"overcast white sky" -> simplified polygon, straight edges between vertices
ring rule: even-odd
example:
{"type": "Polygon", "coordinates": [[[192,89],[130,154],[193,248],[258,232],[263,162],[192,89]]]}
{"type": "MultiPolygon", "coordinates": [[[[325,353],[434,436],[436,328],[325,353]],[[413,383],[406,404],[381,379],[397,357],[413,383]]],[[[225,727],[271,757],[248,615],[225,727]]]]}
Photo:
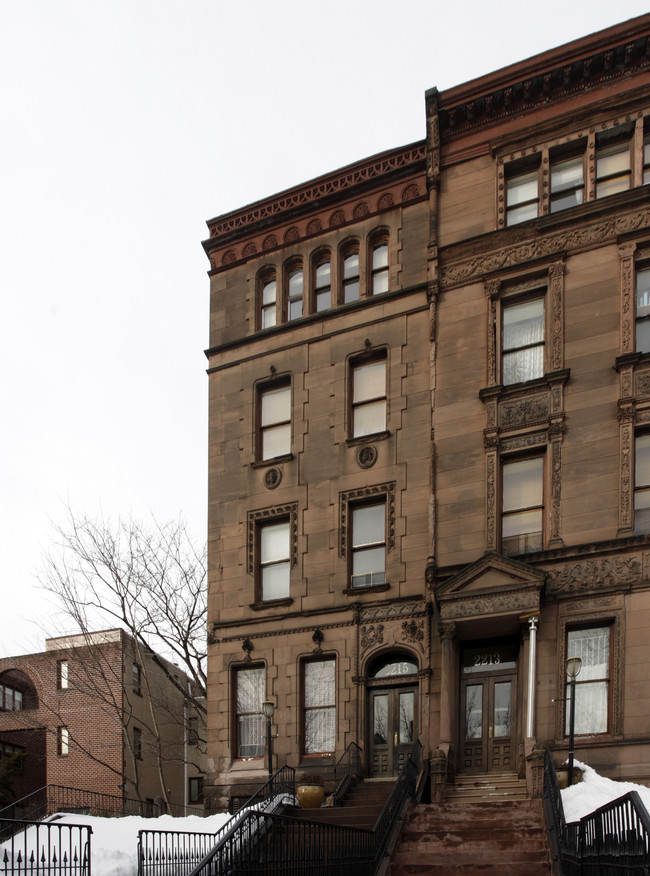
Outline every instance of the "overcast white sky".
{"type": "Polygon", "coordinates": [[[424,138],[424,91],[430,87],[447,88],[565,42],[648,11],[643,0],[573,0],[442,3],[437,0],[331,0],[327,3],[257,0],[24,0],[4,3],[0,15],[0,285],[2,304],[0,355],[0,604],[2,608],[1,656],[42,649],[44,633],[53,631],[50,608],[35,583],[35,571],[52,538],[51,522],[62,522],[66,503],[79,513],[166,519],[183,513],[196,540],[206,535],[207,383],[203,351],[208,339],[208,264],[200,246],[207,219],[371,154],[424,138]]]}

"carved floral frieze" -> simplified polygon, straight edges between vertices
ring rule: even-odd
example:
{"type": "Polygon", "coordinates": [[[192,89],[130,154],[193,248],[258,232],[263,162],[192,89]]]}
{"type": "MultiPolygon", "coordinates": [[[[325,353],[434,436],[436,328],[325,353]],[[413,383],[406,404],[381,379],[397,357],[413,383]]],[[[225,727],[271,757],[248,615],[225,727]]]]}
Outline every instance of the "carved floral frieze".
{"type": "Polygon", "coordinates": [[[548,570],[547,590],[551,593],[574,592],[584,591],[608,587],[627,587],[642,580],[643,560],[642,553],[627,557],[605,557],[588,559],[548,570]]]}

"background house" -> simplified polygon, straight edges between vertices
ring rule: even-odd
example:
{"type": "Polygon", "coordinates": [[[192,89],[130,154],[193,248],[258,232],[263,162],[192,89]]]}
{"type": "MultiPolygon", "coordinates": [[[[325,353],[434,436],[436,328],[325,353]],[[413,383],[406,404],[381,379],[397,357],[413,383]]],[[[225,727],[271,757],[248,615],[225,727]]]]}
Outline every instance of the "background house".
{"type": "Polygon", "coordinates": [[[276,762],[328,771],[352,741],[360,746],[367,776],[396,775],[414,739],[446,764],[445,775],[508,770],[525,778],[535,794],[539,745],[550,745],[559,761],[567,755],[565,658],[583,658],[577,685],[578,755],[607,776],[648,782],[650,730],[648,548],[650,493],[650,16],[643,16],[443,92],[427,91],[425,140],[375,156],[208,222],[211,295],[210,333],[209,612],[208,752],[214,767],[208,792],[213,808],[261,783],[266,773],[263,699],[273,700],[276,762]]]}
{"type": "Polygon", "coordinates": [[[88,634],[47,639],[45,652],[0,660],[0,745],[4,754],[21,751],[23,767],[12,783],[17,800],[49,784],[107,795],[116,800],[141,800],[148,812],[160,808],[178,813],[184,806],[203,811],[204,719],[189,707],[185,694],[189,681],[183,672],[150,651],[146,651],[121,628],[88,634]]]}

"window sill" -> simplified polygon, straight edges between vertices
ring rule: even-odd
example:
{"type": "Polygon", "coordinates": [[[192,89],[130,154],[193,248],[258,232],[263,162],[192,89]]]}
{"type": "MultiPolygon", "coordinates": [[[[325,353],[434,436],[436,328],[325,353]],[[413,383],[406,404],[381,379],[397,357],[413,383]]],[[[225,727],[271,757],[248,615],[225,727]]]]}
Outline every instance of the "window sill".
{"type": "Polygon", "coordinates": [[[335,758],[334,753],[328,754],[323,754],[322,753],[312,755],[302,754],[299,761],[298,769],[309,769],[310,771],[317,767],[325,769],[330,768],[335,765],[335,758]]]}
{"type": "Polygon", "coordinates": [[[349,587],[345,590],[343,592],[348,595],[353,595],[355,596],[360,594],[369,592],[373,593],[384,592],[391,588],[389,583],[383,583],[385,584],[371,585],[364,587],[359,587],[353,588],[349,587]]]}
{"type": "Polygon", "coordinates": [[[291,453],[263,460],[256,460],[250,463],[251,468],[255,469],[259,469],[268,467],[282,463],[292,461],[295,456],[291,453]]]}
{"type": "Polygon", "coordinates": [[[355,446],[375,441],[384,440],[388,439],[392,433],[388,430],[385,430],[380,432],[358,437],[348,438],[346,441],[347,446],[355,446]]]}
{"type": "Polygon", "coordinates": [[[254,611],[258,611],[270,608],[282,607],[291,605],[294,601],[292,597],[287,597],[279,599],[262,601],[258,601],[248,605],[254,611]]]}

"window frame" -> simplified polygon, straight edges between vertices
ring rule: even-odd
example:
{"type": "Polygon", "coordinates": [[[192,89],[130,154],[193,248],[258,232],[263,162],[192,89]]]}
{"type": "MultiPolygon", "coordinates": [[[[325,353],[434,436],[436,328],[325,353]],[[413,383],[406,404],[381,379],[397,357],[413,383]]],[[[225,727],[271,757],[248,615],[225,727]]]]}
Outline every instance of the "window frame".
{"type": "Polygon", "coordinates": [[[361,249],[359,241],[348,241],[340,250],[340,276],[339,280],[340,298],[340,305],[356,303],[361,299],[361,249]],[[357,264],[355,273],[346,274],[346,262],[352,255],[356,255],[357,264]],[[347,289],[356,286],[356,295],[347,301],[347,289]]]}
{"type": "Polygon", "coordinates": [[[387,585],[387,533],[388,525],[386,496],[360,501],[352,502],[350,509],[350,548],[348,562],[348,586],[350,590],[356,592],[387,585]],[[383,529],[382,538],[371,541],[355,543],[355,515],[378,508],[382,508],[383,516],[383,529]],[[380,550],[383,552],[383,570],[354,574],[355,560],[362,555],[372,553],[380,550]],[[370,581],[366,583],[355,583],[355,579],[364,578],[370,577],[370,581]]]}
{"type": "Polygon", "coordinates": [[[142,696],[142,667],[136,662],[132,662],[132,687],[133,693],[139,696],[142,696]]]}
{"type": "Polygon", "coordinates": [[[289,599],[291,595],[291,568],[292,564],[291,549],[291,521],[289,515],[279,515],[274,518],[258,522],[257,526],[256,549],[257,553],[256,566],[256,586],[258,603],[269,603],[289,599]],[[265,560],[263,555],[264,545],[264,532],[277,527],[286,530],[286,554],[280,558],[274,557],[265,560]],[[286,593],[280,596],[265,596],[264,589],[265,570],[281,566],[286,566],[286,593]]]}
{"type": "Polygon", "coordinates": [[[536,452],[521,456],[505,456],[500,459],[500,496],[501,500],[500,521],[500,551],[503,556],[514,557],[523,557],[545,549],[546,539],[546,452],[536,452]],[[540,482],[539,486],[541,493],[541,503],[514,506],[506,510],[504,506],[505,486],[505,473],[508,467],[532,462],[539,460],[541,464],[540,482]],[[506,519],[512,519],[516,516],[528,514],[539,510],[541,517],[541,530],[530,530],[507,537],[511,539],[525,539],[525,549],[512,551],[506,549],[504,530],[504,523],[506,519]],[[529,537],[538,535],[540,542],[539,547],[527,548],[527,541],[529,537]]]}
{"type": "Polygon", "coordinates": [[[9,712],[19,712],[24,711],[25,707],[24,702],[24,691],[7,684],[0,683],[0,711],[9,712]],[[7,697],[8,693],[11,705],[7,708],[7,697]]]}
{"type": "Polygon", "coordinates": [[[241,761],[260,760],[264,758],[266,753],[266,745],[264,733],[266,723],[262,710],[262,704],[266,697],[267,688],[266,667],[263,663],[249,663],[244,665],[240,664],[231,667],[232,689],[231,713],[232,723],[231,735],[232,741],[232,754],[233,760],[241,761]],[[251,672],[257,671],[262,673],[263,689],[261,694],[259,711],[238,712],[239,700],[238,694],[240,686],[239,678],[241,673],[251,672]],[[259,716],[260,730],[260,740],[257,744],[258,754],[242,754],[240,741],[239,720],[240,716],[259,716]]]}
{"type": "Polygon", "coordinates": [[[551,151],[550,160],[549,191],[549,212],[553,214],[582,205],[587,199],[587,185],[586,146],[584,139],[580,139],[577,144],[572,144],[571,150],[551,151]],[[554,192],[553,186],[554,182],[554,173],[560,166],[575,163],[581,165],[581,182],[563,186],[554,192]],[[553,206],[562,203],[570,194],[580,192],[580,196],[576,203],[559,206],[553,206]]]}
{"type": "Polygon", "coordinates": [[[595,168],[594,199],[597,200],[627,191],[634,187],[633,170],[633,131],[627,125],[621,126],[623,130],[617,131],[615,127],[596,133],[595,168]],[[600,175],[598,167],[600,160],[618,154],[622,154],[627,152],[628,161],[626,170],[618,170],[600,175]],[[608,190],[612,183],[623,178],[627,179],[627,185],[622,188],[617,188],[613,191],[608,190]],[[599,194],[599,187],[607,186],[607,190],[599,194]]]}
{"type": "Polygon", "coordinates": [[[358,441],[376,439],[377,436],[384,435],[388,432],[388,361],[387,350],[378,350],[369,355],[358,356],[350,359],[349,364],[349,393],[348,419],[349,427],[348,432],[349,440],[358,441]],[[384,365],[384,393],[374,396],[370,396],[359,399],[355,390],[356,378],[362,369],[374,366],[380,363],[384,365]],[[357,435],[357,412],[375,407],[383,402],[384,407],[383,428],[370,432],[366,431],[357,435]]]}
{"type": "Polygon", "coordinates": [[[389,237],[388,232],[383,231],[375,234],[370,238],[369,245],[368,261],[370,268],[369,286],[368,293],[370,297],[383,295],[390,291],[389,279],[390,275],[390,254],[389,237]],[[386,248],[386,263],[376,266],[375,262],[375,258],[377,251],[386,248]],[[376,290],[375,287],[379,277],[385,278],[385,289],[376,290]]]}
{"type": "Polygon", "coordinates": [[[259,329],[262,330],[273,328],[279,324],[278,313],[278,290],[277,273],[275,268],[266,268],[259,273],[257,281],[258,295],[258,311],[259,329]],[[274,285],[274,298],[265,302],[265,290],[272,285],[274,285]]]}
{"type": "Polygon", "coordinates": [[[66,757],[69,755],[70,747],[70,739],[69,728],[64,725],[59,725],[57,728],[57,755],[60,757],[66,757]]]}
{"type": "Polygon", "coordinates": [[[132,730],[133,758],[140,761],[143,760],[143,736],[142,729],[136,726],[135,725],[132,730]]]}
{"type": "MultiPolygon", "coordinates": [[[[604,683],[606,684],[606,726],[604,730],[588,730],[581,732],[577,728],[574,735],[582,737],[602,737],[606,735],[611,735],[612,715],[612,697],[614,628],[614,624],[611,620],[607,622],[572,623],[565,627],[565,650],[566,658],[576,656],[572,651],[569,645],[569,637],[571,633],[601,630],[607,630],[608,637],[607,677],[590,679],[582,678],[580,673],[575,679],[576,689],[576,723],[579,728],[579,689],[584,689],[588,686],[593,686],[604,683]]],[[[563,717],[564,721],[564,738],[569,736],[570,683],[564,671],[564,688],[566,704],[563,717]]]]}
{"type": "Polygon", "coordinates": [[[67,659],[57,660],[56,672],[57,674],[57,690],[65,690],[69,688],[69,662],[67,659]]]}
{"type": "Polygon", "coordinates": [[[333,277],[333,268],[331,252],[328,250],[318,250],[312,257],[311,285],[312,289],[311,299],[312,303],[312,312],[315,314],[324,312],[331,309],[334,303],[333,296],[334,289],[332,281],[333,277]],[[318,277],[318,269],[326,264],[329,266],[329,282],[319,284],[318,277]],[[319,298],[328,294],[328,301],[327,306],[319,307],[319,298]]]}
{"type": "Polygon", "coordinates": [[[301,259],[292,258],[284,267],[283,276],[283,283],[284,287],[283,294],[283,322],[289,323],[301,318],[305,315],[305,273],[303,263],[301,259]],[[300,273],[300,294],[291,294],[291,278],[300,273]],[[294,316],[291,315],[292,305],[300,301],[300,313],[294,316]]]}
{"type": "Polygon", "coordinates": [[[533,165],[529,162],[522,164],[512,162],[506,166],[504,183],[505,197],[505,227],[512,227],[539,217],[540,213],[540,193],[539,164],[537,160],[533,165]],[[534,178],[536,191],[535,197],[516,201],[511,203],[509,195],[511,190],[528,185],[534,178]],[[535,215],[525,215],[521,218],[511,219],[514,214],[535,205],[535,215]],[[519,186],[512,185],[519,180],[519,186]]]}
{"type": "Polygon", "coordinates": [[[646,263],[643,263],[634,265],[634,312],[635,324],[634,328],[635,334],[635,351],[643,354],[650,353],[650,265],[646,263]],[[639,280],[640,274],[647,278],[647,288],[643,291],[647,292],[648,304],[643,305],[644,311],[640,314],[639,295],[639,280]],[[639,328],[645,328],[648,339],[647,349],[642,349],[642,345],[639,341],[639,328]]]}
{"type": "Polygon", "coordinates": [[[290,457],[293,437],[293,389],[291,377],[287,374],[273,379],[273,381],[265,381],[257,384],[255,388],[255,402],[256,406],[255,415],[256,430],[255,443],[255,458],[258,463],[271,464],[273,461],[290,457]],[[273,393],[288,390],[289,400],[289,419],[277,419],[267,424],[263,423],[264,396],[273,393]],[[264,436],[274,430],[279,430],[289,426],[288,448],[285,452],[272,456],[264,456],[264,436]]]}
{"type": "Polygon", "coordinates": [[[634,516],[634,535],[645,535],[650,534],[650,474],[647,481],[640,482],[639,446],[641,442],[646,445],[646,450],[648,457],[648,467],[650,470],[650,432],[645,431],[636,433],[634,437],[634,494],[633,498],[634,516]],[[640,526],[640,514],[643,510],[647,513],[643,516],[648,519],[648,527],[640,526]],[[647,503],[645,507],[639,507],[637,503],[637,496],[643,496],[647,497],[647,503]]]}
{"type": "Polygon", "coordinates": [[[301,749],[301,757],[306,758],[321,758],[334,756],[336,751],[337,724],[336,720],[337,682],[337,663],[336,656],[331,654],[319,654],[321,655],[304,658],[300,661],[301,697],[300,703],[301,749]],[[307,705],[307,667],[327,663],[333,664],[333,697],[330,704],[307,705]],[[307,739],[308,735],[307,724],[307,714],[322,711],[334,712],[333,730],[333,741],[332,748],[328,750],[322,749],[307,750],[307,739]]]}
{"type": "Polygon", "coordinates": [[[192,776],[188,778],[188,802],[191,804],[202,803],[204,798],[204,778],[201,776],[192,776]],[[193,793],[193,787],[197,790],[193,793]]]}
{"type": "Polygon", "coordinates": [[[503,386],[511,387],[543,378],[547,368],[547,304],[546,300],[547,288],[545,284],[540,284],[537,289],[529,291],[525,295],[505,296],[500,299],[499,318],[499,357],[500,381],[503,386]],[[542,329],[542,340],[505,348],[505,319],[508,313],[519,307],[528,305],[541,301],[542,311],[541,319],[542,329]],[[541,347],[541,372],[520,381],[506,381],[506,373],[505,356],[523,357],[530,351],[541,347]]]}

